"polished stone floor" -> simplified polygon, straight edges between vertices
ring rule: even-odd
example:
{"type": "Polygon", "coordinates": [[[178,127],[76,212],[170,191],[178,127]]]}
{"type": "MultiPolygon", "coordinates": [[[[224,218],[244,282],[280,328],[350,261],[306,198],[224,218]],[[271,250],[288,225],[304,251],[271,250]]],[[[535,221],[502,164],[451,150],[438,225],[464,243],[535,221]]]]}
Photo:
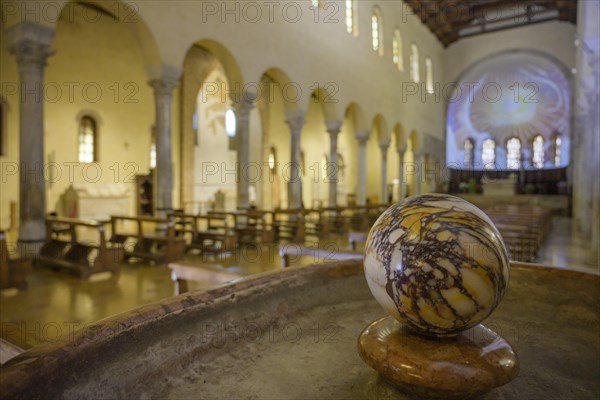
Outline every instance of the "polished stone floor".
{"type": "MultiPolygon", "coordinates": [[[[85,329],[88,324],[118,313],[171,296],[174,289],[168,268],[139,263],[124,263],[120,274],[97,281],[82,280],[74,275],[41,267],[35,268],[28,278],[29,289],[24,291],[6,290],[0,293],[0,337],[24,348],[29,348],[43,342],[51,342],[70,335],[76,330],[85,329]]],[[[570,219],[555,217],[552,228],[539,254],[539,263],[565,268],[580,269],[599,272],[598,264],[592,260],[589,246],[580,238],[570,219]]],[[[243,276],[281,268],[278,248],[271,246],[258,246],[247,248],[232,255],[216,259],[189,254],[184,261],[195,264],[213,264],[211,268],[237,273],[243,276]]],[[[349,250],[345,239],[340,237],[321,243],[319,248],[349,250]]],[[[206,288],[211,285],[190,281],[189,290],[206,288]]],[[[299,260],[294,260],[294,264],[305,264],[324,260],[304,258],[299,260]]],[[[318,246],[314,243],[306,245],[318,246]]]]}
{"type": "Polygon", "coordinates": [[[537,262],[541,264],[563,268],[600,272],[600,267],[597,259],[594,259],[591,244],[582,238],[575,225],[570,218],[556,216],[553,218],[551,230],[538,253],[537,262]]]}
{"type": "MultiPolygon", "coordinates": [[[[108,275],[102,280],[82,280],[77,276],[64,271],[57,271],[44,267],[36,267],[28,277],[29,289],[22,291],[11,289],[0,291],[0,338],[26,349],[43,342],[51,342],[70,335],[76,330],[85,329],[88,324],[124,311],[174,295],[174,285],[171,279],[170,270],[164,266],[155,266],[139,262],[124,262],[118,275],[112,276],[108,275]]],[[[247,247],[232,254],[215,257],[187,254],[182,262],[197,265],[203,264],[205,268],[230,272],[245,276],[281,268],[281,262],[276,245],[258,245],[247,247]]],[[[308,246],[330,249],[336,248],[350,250],[342,237],[329,240],[325,243],[305,243],[308,246]]],[[[290,260],[294,265],[327,261],[309,256],[290,260]]],[[[206,289],[215,284],[196,282],[188,282],[189,290],[206,289]]]]}

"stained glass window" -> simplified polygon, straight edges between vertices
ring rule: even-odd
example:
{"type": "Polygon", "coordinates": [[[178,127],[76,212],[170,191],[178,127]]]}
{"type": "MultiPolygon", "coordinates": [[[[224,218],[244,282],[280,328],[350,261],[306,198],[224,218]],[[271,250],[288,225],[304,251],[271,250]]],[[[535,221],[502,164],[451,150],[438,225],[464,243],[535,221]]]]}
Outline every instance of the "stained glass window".
{"type": "Polygon", "coordinates": [[[473,140],[471,139],[466,139],[464,143],[464,165],[467,166],[472,166],[472,164],[474,160],[474,147],[473,140]]]}
{"type": "Polygon", "coordinates": [[[412,80],[416,83],[420,82],[419,60],[418,48],[416,44],[411,44],[410,66],[411,70],[410,71],[412,80]]]}
{"type": "Polygon", "coordinates": [[[393,48],[393,61],[394,63],[400,71],[404,70],[403,56],[402,45],[402,39],[400,30],[396,29],[394,33],[393,48]]]}
{"type": "Polygon", "coordinates": [[[358,34],[356,26],[356,0],[345,0],[346,15],[345,22],[347,32],[353,34],[355,37],[358,34]]]}
{"type": "Polygon", "coordinates": [[[482,160],[485,169],[495,169],[495,160],[496,154],[495,147],[496,147],[494,139],[485,139],[482,144],[482,160]]]}
{"type": "Polygon", "coordinates": [[[382,34],[381,17],[380,12],[378,8],[374,8],[372,15],[372,44],[373,50],[377,51],[379,55],[383,55],[383,48],[382,44],[383,40],[382,34]]]}
{"type": "Polygon", "coordinates": [[[521,141],[517,138],[512,138],[507,141],[507,156],[506,163],[507,169],[519,169],[521,160],[521,141]]]}
{"type": "Polygon", "coordinates": [[[533,141],[533,153],[532,162],[534,167],[539,168],[544,168],[544,140],[541,135],[537,135],[533,141]]]}
{"type": "Polygon", "coordinates": [[[426,72],[426,89],[427,93],[434,93],[433,75],[431,58],[427,57],[425,60],[426,72]]]}

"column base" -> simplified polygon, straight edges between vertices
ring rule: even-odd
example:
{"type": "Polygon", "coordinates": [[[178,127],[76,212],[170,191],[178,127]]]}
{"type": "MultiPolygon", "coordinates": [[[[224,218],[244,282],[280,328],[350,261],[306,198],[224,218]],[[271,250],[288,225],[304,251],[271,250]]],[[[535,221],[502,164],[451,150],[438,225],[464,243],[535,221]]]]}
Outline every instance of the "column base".
{"type": "Polygon", "coordinates": [[[24,240],[20,239],[17,241],[17,245],[16,249],[18,258],[23,258],[34,259],[38,258],[40,251],[42,247],[46,240],[24,240]]]}

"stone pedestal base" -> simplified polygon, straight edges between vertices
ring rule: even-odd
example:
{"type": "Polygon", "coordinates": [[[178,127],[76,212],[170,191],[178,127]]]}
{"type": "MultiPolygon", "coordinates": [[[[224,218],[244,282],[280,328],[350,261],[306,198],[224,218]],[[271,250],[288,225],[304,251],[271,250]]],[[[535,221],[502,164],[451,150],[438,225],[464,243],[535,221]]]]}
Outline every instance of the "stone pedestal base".
{"type": "Polygon", "coordinates": [[[451,338],[435,338],[418,335],[390,316],[375,321],[364,330],[358,341],[358,350],[364,361],[383,376],[386,380],[408,395],[425,398],[442,398],[447,399],[466,398],[479,395],[511,381],[518,375],[519,361],[511,345],[499,335],[480,324],[451,338]]]}

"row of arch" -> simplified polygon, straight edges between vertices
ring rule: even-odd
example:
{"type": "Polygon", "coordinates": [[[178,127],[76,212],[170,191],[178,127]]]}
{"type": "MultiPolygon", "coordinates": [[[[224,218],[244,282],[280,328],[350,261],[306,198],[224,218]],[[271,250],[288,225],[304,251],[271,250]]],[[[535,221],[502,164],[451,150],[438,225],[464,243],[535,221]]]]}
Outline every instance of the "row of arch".
{"type": "MultiPolygon", "coordinates": [[[[206,64],[197,68],[193,74],[187,74],[185,65],[182,80],[183,101],[181,105],[182,110],[181,143],[182,161],[180,186],[181,190],[194,185],[194,181],[185,175],[190,173],[184,160],[189,149],[194,149],[187,141],[194,140],[194,104],[198,93],[206,82],[212,70],[220,68],[226,78],[228,87],[227,104],[237,111],[237,107],[250,97],[259,109],[260,104],[266,102],[268,90],[260,87],[244,85],[245,81],[237,60],[225,46],[213,40],[206,39],[197,42],[189,49],[184,64],[188,64],[196,55],[206,64]],[[190,95],[194,98],[190,102],[190,95]]],[[[297,99],[293,94],[296,83],[282,69],[274,67],[265,70],[258,82],[274,84],[278,92],[283,93],[284,88],[288,89],[287,96],[282,95],[284,111],[280,118],[288,120],[299,114],[305,113],[311,104],[318,104],[323,114],[322,120],[326,124],[333,121],[341,122],[346,119],[352,123],[354,137],[368,136],[374,139],[376,146],[389,145],[393,141],[395,147],[417,150],[421,149],[422,141],[421,137],[415,130],[411,130],[409,135],[405,134],[403,126],[397,121],[391,130],[385,117],[380,112],[371,119],[366,118],[360,103],[354,101],[345,106],[341,115],[338,111],[339,104],[328,100],[334,96],[335,87],[321,86],[314,88],[308,101],[308,105],[297,99]]],[[[104,155],[98,152],[98,144],[105,139],[98,133],[101,124],[94,114],[85,114],[80,120],[78,135],[78,157],[80,162],[101,161],[104,155]]],[[[156,144],[152,142],[150,147],[149,164],[152,168],[156,163],[156,144]]]]}

